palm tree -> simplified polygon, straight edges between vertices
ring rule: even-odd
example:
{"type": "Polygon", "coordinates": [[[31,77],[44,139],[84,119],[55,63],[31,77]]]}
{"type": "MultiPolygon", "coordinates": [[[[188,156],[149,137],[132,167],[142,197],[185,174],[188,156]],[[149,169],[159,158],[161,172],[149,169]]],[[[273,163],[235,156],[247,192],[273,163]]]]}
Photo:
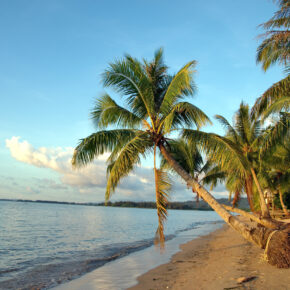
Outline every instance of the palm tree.
{"type": "Polygon", "coordinates": [[[108,176],[106,194],[106,201],[110,198],[121,179],[128,175],[141,162],[141,156],[145,158],[153,151],[154,159],[154,169],[157,211],[159,224],[156,238],[162,243],[164,242],[163,223],[166,218],[167,213],[166,209],[170,187],[170,181],[166,173],[157,168],[156,155],[159,145],[168,142],[168,137],[172,131],[177,131],[181,128],[194,126],[198,128],[210,122],[209,118],[199,109],[191,103],[184,101],[185,97],[190,96],[194,93],[195,87],[192,76],[196,62],[192,61],[186,64],[177,74],[172,76],[167,74],[167,68],[164,64],[162,49],[155,53],[154,61],[150,62],[145,61],[142,63],[127,54],[124,59],[111,64],[102,76],[104,86],[113,88],[124,96],[123,102],[128,106],[125,108],[116,103],[114,99],[106,94],[98,100],[92,113],[92,118],[96,127],[99,131],[81,140],[75,151],[72,163],[77,167],[92,161],[95,157],[106,152],[111,152],[108,161],[108,176]],[[111,130],[100,130],[109,126],[117,127],[111,130]]]}
{"type": "Polygon", "coordinates": [[[257,62],[262,63],[262,66],[265,71],[273,64],[277,62],[285,66],[288,71],[289,69],[289,54],[290,48],[289,44],[290,40],[290,33],[289,29],[290,25],[290,7],[289,0],[278,0],[279,9],[270,20],[261,25],[267,32],[261,36],[265,37],[263,41],[260,45],[257,50],[257,62]]]}
{"type": "Polygon", "coordinates": [[[277,62],[283,65],[286,69],[285,71],[287,75],[284,79],[272,85],[262,96],[257,99],[255,104],[252,109],[252,114],[265,120],[270,114],[276,113],[282,111],[289,112],[290,104],[290,79],[289,74],[290,66],[289,68],[290,50],[290,33],[289,29],[290,23],[290,5],[289,0],[277,0],[278,4],[280,8],[271,19],[262,25],[264,29],[269,30],[263,35],[265,39],[257,49],[257,62],[261,64],[265,72],[269,67],[277,62]]]}
{"type": "MultiPolygon", "coordinates": [[[[247,165],[248,166],[240,168],[235,167],[233,163],[221,164],[221,169],[226,172],[227,172],[228,180],[235,190],[236,187],[236,192],[240,192],[242,188],[245,190],[251,210],[255,212],[253,201],[253,181],[255,182],[259,195],[262,214],[262,218],[269,218],[270,214],[264,199],[264,195],[257,177],[256,173],[258,166],[258,156],[261,143],[260,140],[262,130],[259,121],[250,116],[249,106],[242,102],[239,109],[235,115],[234,119],[234,123],[233,127],[223,116],[216,115],[216,119],[226,128],[227,132],[224,138],[219,138],[219,140],[224,141],[227,146],[232,148],[232,152],[239,152],[247,165]]],[[[211,156],[215,162],[219,157],[216,153],[211,156]]]]}
{"type": "MultiPolygon", "coordinates": [[[[194,92],[193,77],[194,61],[188,62],[175,76],[168,76],[167,69],[162,60],[162,51],[158,50],[152,63],[146,61],[142,63],[128,55],[123,59],[112,63],[102,76],[104,85],[115,89],[122,94],[127,108],[118,105],[110,96],[106,95],[98,99],[92,116],[98,131],[81,140],[75,150],[72,162],[75,167],[86,165],[99,155],[105,152],[111,152],[108,161],[108,173],[106,195],[108,200],[122,178],[128,175],[141,160],[141,156],[145,157],[153,151],[156,158],[156,151],[159,150],[170,166],[184,179],[188,186],[196,191],[228,224],[239,232],[247,239],[265,249],[269,235],[274,231],[263,227],[253,229],[233,216],[221,205],[216,201],[212,195],[184,170],[170,154],[168,148],[170,135],[173,131],[182,132],[187,128],[194,126],[198,128],[210,121],[202,111],[192,104],[183,99],[194,92]],[[115,126],[118,128],[104,129],[109,126],[115,126]]],[[[166,215],[166,210],[164,204],[164,186],[162,190],[157,179],[156,184],[157,209],[159,220],[159,234],[163,229],[161,225],[166,215]]],[[[268,244],[268,250],[285,240],[284,233],[280,233],[273,236],[268,244]]],[[[289,267],[290,262],[287,257],[283,261],[271,260],[274,264],[279,263],[284,267],[289,267]]],[[[154,169],[155,177],[162,179],[162,174],[157,175],[159,171],[154,169]]],[[[271,255],[276,258],[277,254],[271,255]]],[[[161,240],[163,235],[159,235],[161,240]]]]}
{"type": "MultiPolygon", "coordinates": [[[[283,200],[283,194],[289,190],[290,178],[290,152],[289,131],[284,128],[285,132],[284,137],[280,142],[276,142],[275,146],[270,146],[268,149],[261,152],[262,166],[262,174],[264,181],[271,190],[273,192],[278,192],[279,194],[280,202],[283,210],[286,215],[290,215],[289,214],[283,200]]],[[[275,124],[266,129],[266,134],[273,135],[274,131],[279,124],[275,124]]],[[[283,113],[280,119],[283,120],[283,113]]],[[[285,115],[284,118],[285,121],[285,115]]]]}

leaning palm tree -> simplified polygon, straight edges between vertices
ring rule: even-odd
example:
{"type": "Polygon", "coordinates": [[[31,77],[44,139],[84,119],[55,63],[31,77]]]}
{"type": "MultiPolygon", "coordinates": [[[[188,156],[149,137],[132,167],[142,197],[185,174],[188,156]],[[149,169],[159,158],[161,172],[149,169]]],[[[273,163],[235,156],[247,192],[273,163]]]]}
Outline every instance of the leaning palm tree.
{"type": "Polygon", "coordinates": [[[157,168],[156,156],[159,144],[168,142],[168,137],[172,131],[177,131],[184,127],[196,126],[198,128],[210,122],[209,118],[198,108],[184,99],[194,93],[195,87],[192,76],[196,62],[192,61],[185,65],[177,74],[172,76],[167,74],[167,67],[163,64],[162,50],[158,50],[152,62],[145,61],[142,63],[127,54],[124,59],[111,64],[102,76],[104,85],[113,88],[123,94],[123,101],[128,108],[121,107],[113,98],[106,94],[98,100],[92,113],[92,118],[98,131],[82,140],[76,149],[73,159],[73,165],[77,167],[92,161],[97,156],[105,152],[110,152],[107,171],[108,175],[106,193],[106,201],[110,198],[122,178],[126,177],[141,162],[141,157],[146,158],[153,150],[156,199],[157,212],[159,224],[156,237],[159,242],[164,243],[163,224],[167,214],[166,209],[170,187],[170,182],[167,173],[157,168]],[[109,126],[116,127],[111,130],[101,130],[109,126]]]}
{"type": "MultiPolygon", "coordinates": [[[[193,77],[195,61],[191,61],[173,76],[168,76],[166,67],[162,61],[162,52],[158,50],[152,63],[146,61],[142,63],[128,55],[124,59],[113,62],[102,76],[104,85],[115,89],[122,94],[126,108],[119,105],[110,96],[106,95],[98,99],[92,115],[98,130],[86,138],[82,139],[75,150],[72,162],[75,167],[85,165],[92,161],[98,156],[106,152],[111,152],[108,161],[108,171],[106,196],[108,200],[122,178],[128,175],[141,161],[141,156],[145,157],[152,152],[159,150],[169,164],[185,181],[188,187],[192,188],[232,227],[242,234],[245,238],[265,249],[269,236],[271,239],[267,248],[268,254],[279,244],[283,243],[282,250],[269,255],[272,264],[277,264],[282,267],[290,267],[290,257],[279,259],[284,255],[285,241],[285,233],[279,230],[273,238],[273,230],[264,227],[252,228],[231,215],[224,207],[217,202],[211,194],[184,170],[170,154],[168,141],[172,132],[183,132],[185,128],[200,127],[210,121],[202,111],[192,104],[183,99],[194,92],[193,77]],[[109,125],[116,128],[108,129],[109,125]]],[[[156,185],[157,210],[159,218],[159,232],[163,230],[160,224],[166,218],[166,211],[163,200],[165,185],[161,190],[157,180],[156,185]]],[[[155,169],[155,177],[162,179],[162,175],[155,169]]],[[[244,162],[238,157],[234,157],[233,162],[244,162]]]]}

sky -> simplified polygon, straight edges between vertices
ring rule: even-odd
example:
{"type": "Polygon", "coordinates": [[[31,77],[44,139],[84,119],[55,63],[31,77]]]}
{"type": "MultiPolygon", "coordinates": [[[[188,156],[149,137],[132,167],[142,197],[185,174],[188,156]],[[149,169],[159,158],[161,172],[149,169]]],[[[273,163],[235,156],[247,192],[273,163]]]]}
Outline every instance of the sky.
{"type": "MultiPolygon", "coordinates": [[[[257,36],[263,32],[258,25],[268,20],[278,8],[269,0],[179,0],[130,0],[77,0],[29,0],[0,1],[0,181],[0,198],[86,202],[103,202],[106,183],[106,155],[100,157],[92,164],[81,170],[72,170],[70,162],[73,150],[81,138],[88,136],[95,130],[89,118],[95,100],[105,92],[110,93],[118,102],[120,95],[102,87],[100,75],[110,63],[127,53],[139,59],[152,59],[154,52],[161,46],[164,50],[165,61],[172,73],[177,72],[187,61],[197,60],[195,79],[198,90],[192,101],[214,121],[214,125],[204,129],[223,134],[223,130],[213,118],[216,113],[222,115],[231,121],[242,100],[250,105],[272,84],[284,77],[281,67],[274,66],[265,73],[255,61],[256,50],[260,40],[257,36]]],[[[135,171],[122,181],[111,200],[154,200],[152,158],[147,158],[135,171]]],[[[170,200],[190,200],[194,197],[182,182],[177,181],[170,200]]],[[[215,197],[228,196],[225,188],[221,185],[213,190],[215,197]]]]}

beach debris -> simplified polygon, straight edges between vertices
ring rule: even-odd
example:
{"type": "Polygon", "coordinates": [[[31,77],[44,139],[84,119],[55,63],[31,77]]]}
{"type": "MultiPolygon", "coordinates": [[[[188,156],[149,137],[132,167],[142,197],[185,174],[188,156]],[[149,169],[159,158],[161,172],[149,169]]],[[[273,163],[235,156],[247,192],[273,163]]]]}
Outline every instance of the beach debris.
{"type": "Polygon", "coordinates": [[[248,277],[240,277],[236,280],[238,284],[241,284],[252,280],[256,278],[256,276],[252,276],[248,277]]]}

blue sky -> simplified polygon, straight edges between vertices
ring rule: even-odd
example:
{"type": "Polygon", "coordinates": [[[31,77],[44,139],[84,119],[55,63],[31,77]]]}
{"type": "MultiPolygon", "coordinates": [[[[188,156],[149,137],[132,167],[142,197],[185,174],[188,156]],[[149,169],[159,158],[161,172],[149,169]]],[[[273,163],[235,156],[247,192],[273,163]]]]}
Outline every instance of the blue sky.
{"type": "MultiPolygon", "coordinates": [[[[164,48],[166,62],[172,73],[194,58],[198,62],[195,80],[199,91],[192,101],[212,118],[216,114],[221,114],[230,120],[242,100],[250,104],[271,85],[283,77],[281,67],[274,67],[264,73],[255,61],[255,54],[259,41],[258,34],[262,32],[257,26],[271,17],[277,8],[270,0],[210,0],[180,1],[164,0],[106,1],[40,0],[21,1],[0,1],[0,96],[1,100],[0,113],[0,198],[18,198],[75,201],[102,201],[104,196],[105,176],[105,165],[103,157],[83,172],[71,172],[69,164],[72,148],[76,146],[79,139],[94,131],[88,116],[94,104],[94,99],[105,91],[100,82],[100,75],[111,61],[128,53],[135,57],[151,59],[155,50],[160,47],[164,48]]],[[[150,159],[123,183],[114,198],[116,199],[153,200],[151,178],[150,159]]],[[[189,199],[193,197],[179,183],[172,199],[189,199]]],[[[222,133],[221,128],[216,124],[206,130],[222,133]]],[[[221,187],[215,190],[221,194],[225,191],[221,187]]],[[[109,91],[117,100],[119,96],[109,91]]]]}

